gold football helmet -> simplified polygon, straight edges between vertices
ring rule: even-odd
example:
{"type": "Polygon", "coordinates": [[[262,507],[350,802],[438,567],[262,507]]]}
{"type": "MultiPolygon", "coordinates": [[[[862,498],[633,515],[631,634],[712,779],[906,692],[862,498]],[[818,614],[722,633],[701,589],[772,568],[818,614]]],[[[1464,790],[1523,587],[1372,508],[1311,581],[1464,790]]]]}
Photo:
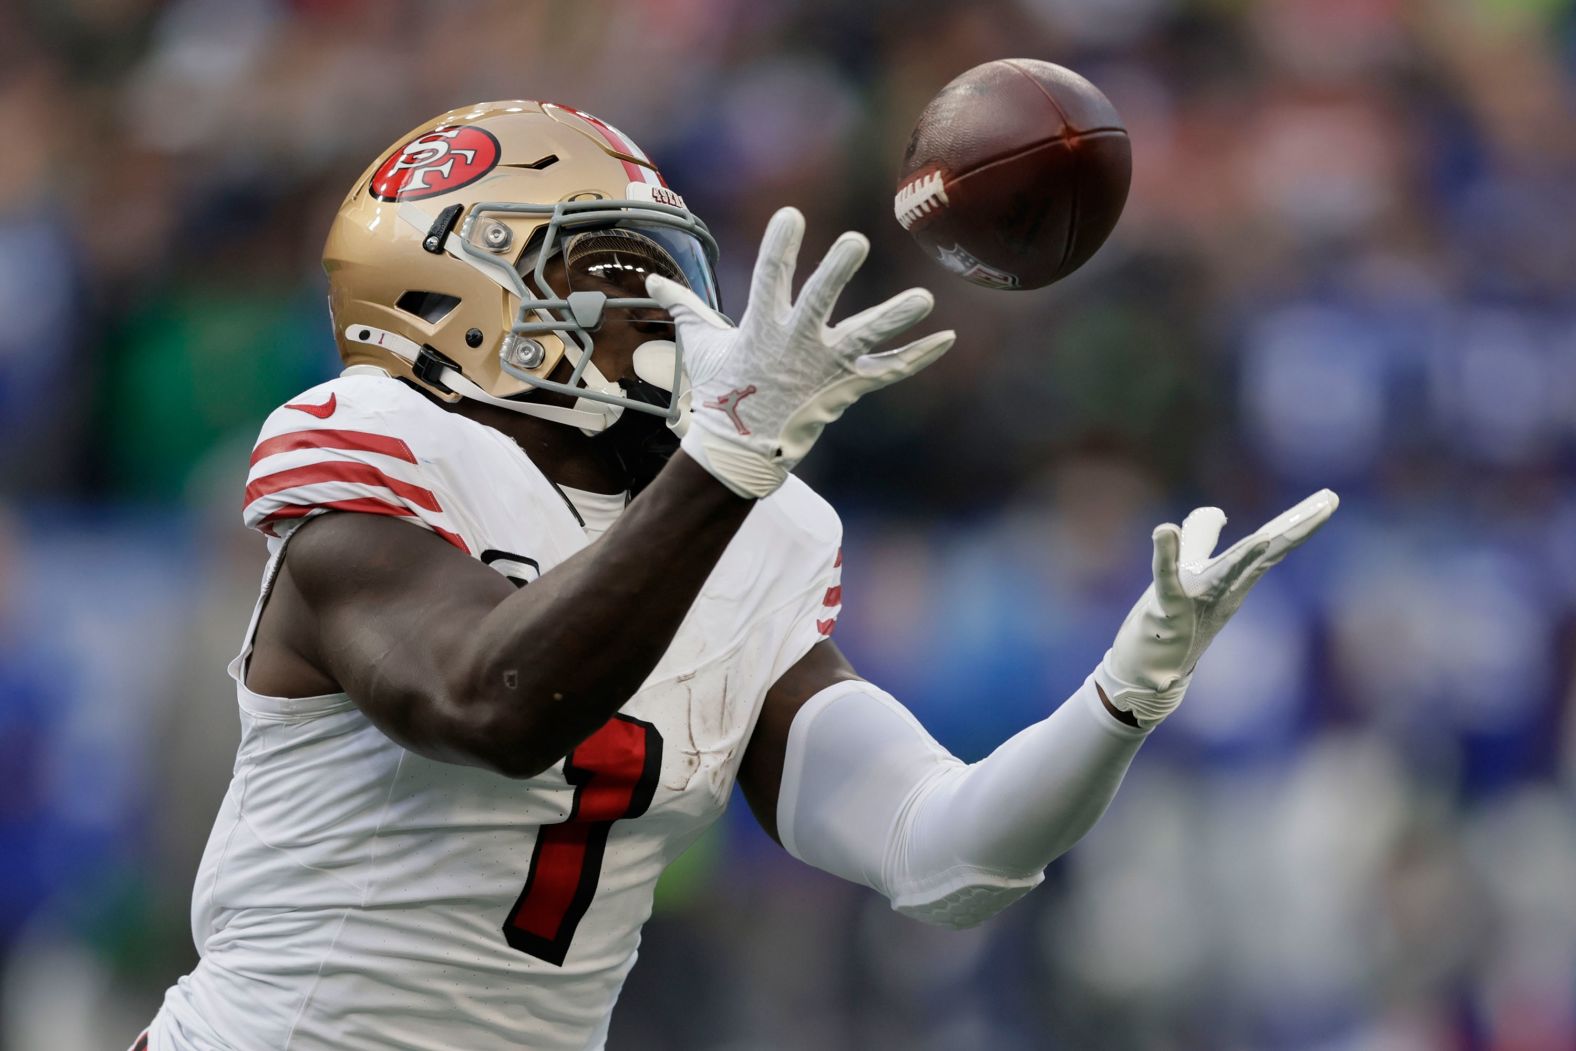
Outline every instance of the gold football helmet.
{"type": "Polygon", "coordinates": [[[551,103],[519,100],[484,103],[442,114],[403,137],[362,174],[339,208],[324,249],[332,323],[345,364],[371,366],[415,383],[448,402],[468,397],[599,434],[630,409],[681,422],[682,353],[672,340],[648,340],[635,351],[633,367],[641,383],[669,394],[627,390],[603,376],[592,362],[595,334],[605,322],[632,319],[638,311],[662,310],[644,291],[644,276],[652,272],[680,281],[716,307],[716,242],[639,148],[614,127],[576,109],[551,103]],[[529,398],[533,389],[573,396],[573,406],[529,398]]]}

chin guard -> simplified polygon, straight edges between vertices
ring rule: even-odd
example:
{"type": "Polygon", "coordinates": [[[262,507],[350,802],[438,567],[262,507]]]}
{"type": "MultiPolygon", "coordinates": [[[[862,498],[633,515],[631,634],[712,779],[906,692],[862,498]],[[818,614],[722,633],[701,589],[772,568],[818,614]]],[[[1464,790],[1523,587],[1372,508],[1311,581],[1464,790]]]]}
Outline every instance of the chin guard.
{"type": "Polygon", "coordinates": [[[679,439],[688,431],[691,415],[691,393],[688,378],[682,371],[677,344],[667,340],[651,340],[637,347],[632,358],[632,365],[637,377],[646,384],[665,392],[671,392],[671,397],[664,404],[667,409],[667,425],[679,439]]]}
{"type": "MultiPolygon", "coordinates": [[[[606,430],[596,437],[597,442],[606,446],[619,463],[632,496],[637,494],[650,483],[679,447],[679,438],[663,416],[649,412],[625,412],[606,430]]],[[[666,408],[672,397],[667,390],[640,379],[626,380],[622,385],[625,397],[643,404],[666,408]]]]}

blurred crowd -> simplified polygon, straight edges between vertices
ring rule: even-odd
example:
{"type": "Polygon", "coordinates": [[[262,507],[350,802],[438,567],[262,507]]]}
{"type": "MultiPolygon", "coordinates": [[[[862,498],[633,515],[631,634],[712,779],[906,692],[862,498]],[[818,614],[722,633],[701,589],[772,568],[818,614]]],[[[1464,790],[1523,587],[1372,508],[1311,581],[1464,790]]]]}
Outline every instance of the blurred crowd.
{"type": "Polygon", "coordinates": [[[1187,702],[1145,748],[1110,814],[1030,898],[982,928],[962,934],[925,929],[780,854],[739,807],[671,872],[613,1027],[613,1048],[1555,1051],[1576,1047],[1576,723],[1571,719],[1576,555],[1576,9],[1569,0],[597,0],[14,0],[0,7],[0,864],[0,1048],[100,1049],[129,1042],[194,955],[184,917],[196,861],[227,778],[238,730],[225,671],[255,597],[264,544],[239,524],[247,451],[267,411],[336,368],[318,259],[329,218],[359,172],[407,129],[456,104],[511,96],[559,100],[601,115],[635,137],[722,241],[724,304],[736,313],[765,217],[790,202],[810,217],[809,258],[851,226],[875,246],[850,305],[923,282],[961,338],[948,358],[833,427],[804,472],[841,509],[848,529],[842,647],[960,755],[976,759],[1078,686],[1146,580],[1151,525],[1214,502],[1243,530],[1319,486],[1336,487],[1344,503],[1332,525],[1263,584],[1202,666],[1187,702]],[[891,218],[890,197],[912,119],[945,81],[978,62],[1021,54],[1071,65],[1103,87],[1129,124],[1136,170],[1126,216],[1091,265],[1048,291],[1008,294],[966,286],[926,260],[891,218]]]}

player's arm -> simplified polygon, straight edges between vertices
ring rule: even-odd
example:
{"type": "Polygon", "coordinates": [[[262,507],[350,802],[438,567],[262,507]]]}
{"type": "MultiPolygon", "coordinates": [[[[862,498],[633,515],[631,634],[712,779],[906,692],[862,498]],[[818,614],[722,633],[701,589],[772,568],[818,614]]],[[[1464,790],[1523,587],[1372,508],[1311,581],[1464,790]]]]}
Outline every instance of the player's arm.
{"type": "Polygon", "coordinates": [[[530,776],[550,766],[601,725],[639,686],[660,658],[705,579],[752,506],[680,453],[602,538],[520,590],[503,576],[430,533],[389,517],[335,512],[309,520],[290,538],[277,587],[298,593],[309,622],[303,632],[308,662],[331,676],[383,732],[406,747],[436,759],[485,766],[511,776],[530,776]]]}
{"type": "Polygon", "coordinates": [[[979,923],[1039,884],[1046,866],[1085,834],[1103,814],[1146,734],[1179,704],[1198,658],[1261,575],[1317,529],[1336,508],[1335,494],[1323,490],[1219,555],[1210,557],[1225,517],[1215,508],[1199,509],[1180,528],[1165,524],[1154,531],[1154,582],[1128,615],[1101,664],[1065,703],[976,763],[966,764],[949,755],[892,696],[860,679],[829,641],[816,646],[773,686],[744,760],[739,779],[756,815],[791,854],[817,867],[883,892],[899,912],[949,927],[979,923]]]}
{"type": "Polygon", "coordinates": [[[913,288],[832,327],[830,311],[869,248],[860,234],[841,236],[794,301],[791,286],[804,220],[794,209],[783,209],[769,223],[753,278],[749,307],[736,329],[683,287],[653,276],[648,289],[675,317],[696,405],[683,448],[601,539],[516,592],[498,575],[425,531],[360,513],[320,515],[290,537],[280,585],[307,609],[308,637],[299,647],[308,664],[331,677],[384,732],[410,749],[443,760],[484,766],[512,776],[533,776],[567,754],[632,696],[664,653],[696,595],[754,503],[779,486],[826,425],[863,394],[916,372],[951,346],[953,333],[939,332],[893,350],[875,354],[875,346],[920,321],[932,306],[929,292],[913,288]]]}

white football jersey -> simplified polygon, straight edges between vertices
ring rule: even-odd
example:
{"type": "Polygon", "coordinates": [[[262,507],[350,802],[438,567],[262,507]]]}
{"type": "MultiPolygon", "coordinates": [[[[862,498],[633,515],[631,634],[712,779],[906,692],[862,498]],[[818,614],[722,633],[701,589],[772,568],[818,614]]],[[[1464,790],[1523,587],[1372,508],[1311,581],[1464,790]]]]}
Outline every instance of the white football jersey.
{"type": "MultiPolygon", "coordinates": [[[[705,584],[664,657],[631,700],[565,760],[535,778],[520,780],[416,756],[378,732],[345,694],[300,698],[260,697],[242,682],[252,631],[232,667],[244,731],[235,767],[196,880],[191,921],[201,963],[169,990],[150,1034],[151,1051],[587,1049],[601,1047],[660,874],[723,811],[764,695],[779,676],[830,632],[840,606],[840,522],[830,506],[792,477],[781,490],[757,504],[705,584]]],[[[396,380],[355,371],[309,391],[269,416],[252,456],[244,511],[247,524],[271,536],[265,596],[290,531],[308,517],[332,509],[403,517],[525,586],[590,542],[574,508],[510,438],[446,410],[396,380]]]]}

